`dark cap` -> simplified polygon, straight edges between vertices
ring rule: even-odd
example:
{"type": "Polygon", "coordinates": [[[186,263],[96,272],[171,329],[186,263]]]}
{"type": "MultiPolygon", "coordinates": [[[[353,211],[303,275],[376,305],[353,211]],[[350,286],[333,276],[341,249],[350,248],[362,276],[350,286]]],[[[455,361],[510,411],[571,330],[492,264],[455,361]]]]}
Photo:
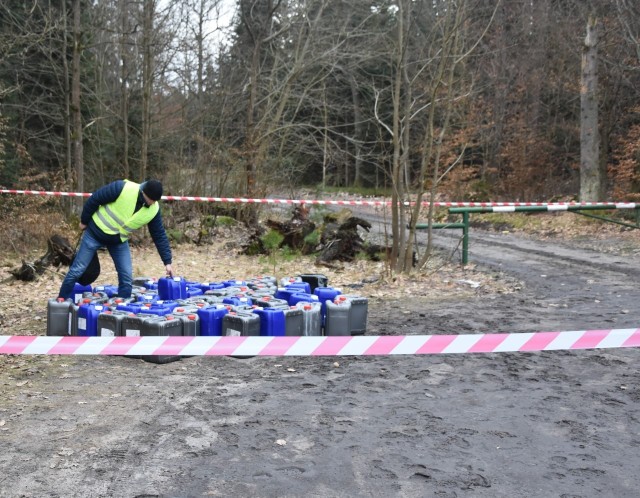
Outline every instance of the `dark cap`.
{"type": "Polygon", "coordinates": [[[157,180],[147,180],[143,185],[142,190],[151,200],[156,201],[160,200],[162,196],[163,192],[163,187],[161,182],[157,180]]]}

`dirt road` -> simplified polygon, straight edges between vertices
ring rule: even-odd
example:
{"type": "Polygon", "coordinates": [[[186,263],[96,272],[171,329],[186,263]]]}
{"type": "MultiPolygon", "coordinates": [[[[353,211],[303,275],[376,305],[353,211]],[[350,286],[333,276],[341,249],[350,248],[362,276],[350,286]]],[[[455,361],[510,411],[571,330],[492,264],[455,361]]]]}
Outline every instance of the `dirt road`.
{"type": "MultiPolygon", "coordinates": [[[[0,496],[167,497],[181,496],[350,497],[370,496],[513,497],[547,497],[638,496],[637,457],[640,445],[638,349],[590,351],[363,358],[189,358],[167,365],[155,365],[120,357],[33,358],[5,381],[0,410],[0,496]]],[[[540,331],[638,327],[637,284],[640,259],[636,256],[620,257],[577,248],[472,230],[470,260],[486,271],[510,275],[525,283],[520,292],[461,300],[412,298],[370,302],[369,334],[403,334],[540,331]]]]}

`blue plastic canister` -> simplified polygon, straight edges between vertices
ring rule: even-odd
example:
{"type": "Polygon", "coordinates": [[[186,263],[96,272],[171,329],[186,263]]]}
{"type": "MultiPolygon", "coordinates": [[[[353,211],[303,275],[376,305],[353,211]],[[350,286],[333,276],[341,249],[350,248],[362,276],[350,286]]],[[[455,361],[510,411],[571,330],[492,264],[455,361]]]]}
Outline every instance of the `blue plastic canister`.
{"type": "Polygon", "coordinates": [[[159,286],[158,280],[155,278],[151,278],[143,282],[142,286],[146,288],[148,290],[157,291],[159,286]]]}
{"type": "Polygon", "coordinates": [[[302,302],[315,303],[319,303],[319,298],[317,295],[308,293],[296,293],[291,296],[289,300],[289,305],[294,307],[297,303],[302,302]]]}
{"type": "Polygon", "coordinates": [[[225,280],[227,281],[222,281],[222,284],[226,287],[244,287],[247,285],[246,281],[242,280],[225,280]]]}
{"type": "Polygon", "coordinates": [[[260,336],[285,336],[285,317],[284,310],[275,308],[257,308],[252,311],[260,317],[260,336]]]}
{"type": "Polygon", "coordinates": [[[227,296],[223,298],[223,304],[227,304],[232,305],[237,307],[240,306],[252,306],[252,301],[249,297],[243,296],[227,296]]]}
{"type": "Polygon", "coordinates": [[[153,291],[149,291],[144,293],[137,296],[137,301],[143,303],[153,303],[159,300],[160,300],[159,294],[153,291]]]}
{"type": "Polygon", "coordinates": [[[225,288],[224,284],[219,282],[201,282],[199,285],[201,289],[205,292],[209,290],[220,289],[225,288]]]}
{"type": "Polygon", "coordinates": [[[200,319],[200,335],[205,336],[222,336],[222,321],[224,316],[230,312],[225,306],[219,305],[212,305],[214,306],[205,307],[198,310],[197,313],[200,319]]]}
{"type": "Polygon", "coordinates": [[[314,294],[317,295],[322,306],[322,310],[323,324],[325,323],[327,310],[326,307],[326,300],[332,301],[339,295],[342,293],[340,289],[338,289],[331,287],[319,287],[314,290],[314,294]]]}
{"type": "Polygon", "coordinates": [[[109,284],[105,285],[99,285],[94,287],[93,290],[94,293],[102,293],[106,294],[108,298],[111,298],[117,295],[118,291],[118,286],[114,285],[110,285],[109,284]]]}
{"type": "Polygon", "coordinates": [[[84,293],[88,292],[89,294],[93,292],[91,285],[82,285],[76,282],[73,288],[71,298],[74,303],[78,303],[82,301],[84,293]]]}
{"type": "Polygon", "coordinates": [[[192,285],[188,285],[187,288],[187,297],[189,298],[203,295],[204,291],[200,287],[192,285]]]}
{"type": "Polygon", "coordinates": [[[285,286],[286,289],[297,289],[299,293],[300,292],[307,293],[311,293],[311,287],[309,283],[305,282],[296,282],[285,286]]]}
{"type": "Polygon", "coordinates": [[[116,310],[123,311],[130,313],[137,314],[142,313],[147,307],[144,302],[136,301],[134,302],[127,302],[121,303],[116,305],[116,310]]]}
{"type": "Polygon", "coordinates": [[[178,305],[177,301],[171,300],[158,300],[152,303],[145,303],[142,312],[156,315],[161,316],[165,316],[171,314],[178,305]]]}
{"type": "Polygon", "coordinates": [[[278,299],[282,299],[286,301],[288,303],[290,298],[293,294],[298,293],[299,289],[298,289],[279,287],[274,294],[274,297],[278,299]]]}
{"type": "Polygon", "coordinates": [[[186,280],[182,277],[161,277],[158,282],[158,294],[161,300],[170,300],[183,299],[187,297],[186,280]]]}
{"type": "Polygon", "coordinates": [[[94,304],[86,302],[79,306],[77,314],[77,332],[78,336],[97,336],[97,323],[99,314],[108,309],[100,304],[94,304]]]}

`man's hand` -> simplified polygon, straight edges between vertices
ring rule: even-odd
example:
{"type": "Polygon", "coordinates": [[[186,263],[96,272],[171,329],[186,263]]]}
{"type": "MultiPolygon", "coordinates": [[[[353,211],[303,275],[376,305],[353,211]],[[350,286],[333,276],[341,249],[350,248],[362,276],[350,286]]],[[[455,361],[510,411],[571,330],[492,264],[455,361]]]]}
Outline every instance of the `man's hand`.
{"type": "Polygon", "coordinates": [[[173,277],[174,273],[173,275],[172,265],[171,264],[167,264],[165,267],[166,269],[166,273],[167,277],[173,277]]]}
{"type": "Polygon", "coordinates": [[[81,229],[82,230],[84,231],[87,227],[88,226],[82,223],[79,224],[79,225],[81,229]]]}

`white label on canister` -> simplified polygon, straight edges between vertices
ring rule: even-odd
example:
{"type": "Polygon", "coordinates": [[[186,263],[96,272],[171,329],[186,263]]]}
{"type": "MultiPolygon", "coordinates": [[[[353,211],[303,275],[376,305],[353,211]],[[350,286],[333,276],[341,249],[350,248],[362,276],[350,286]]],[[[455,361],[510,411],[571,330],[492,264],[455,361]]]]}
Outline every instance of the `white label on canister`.
{"type": "Polygon", "coordinates": [[[82,299],[82,293],[78,293],[80,294],[74,294],[74,300],[73,298],[74,303],[78,303],[77,302],[82,299]]]}
{"type": "Polygon", "coordinates": [[[226,334],[228,336],[238,337],[242,336],[241,331],[233,329],[227,329],[226,334]]]}
{"type": "Polygon", "coordinates": [[[115,337],[115,334],[113,330],[106,328],[102,328],[101,331],[100,335],[104,337],[115,337]]]}
{"type": "Polygon", "coordinates": [[[138,329],[126,329],[125,334],[125,336],[130,337],[140,337],[140,330],[138,329]]]}
{"type": "Polygon", "coordinates": [[[79,317],[78,320],[78,329],[82,330],[86,330],[87,326],[87,323],[86,318],[83,318],[79,317]]]}

